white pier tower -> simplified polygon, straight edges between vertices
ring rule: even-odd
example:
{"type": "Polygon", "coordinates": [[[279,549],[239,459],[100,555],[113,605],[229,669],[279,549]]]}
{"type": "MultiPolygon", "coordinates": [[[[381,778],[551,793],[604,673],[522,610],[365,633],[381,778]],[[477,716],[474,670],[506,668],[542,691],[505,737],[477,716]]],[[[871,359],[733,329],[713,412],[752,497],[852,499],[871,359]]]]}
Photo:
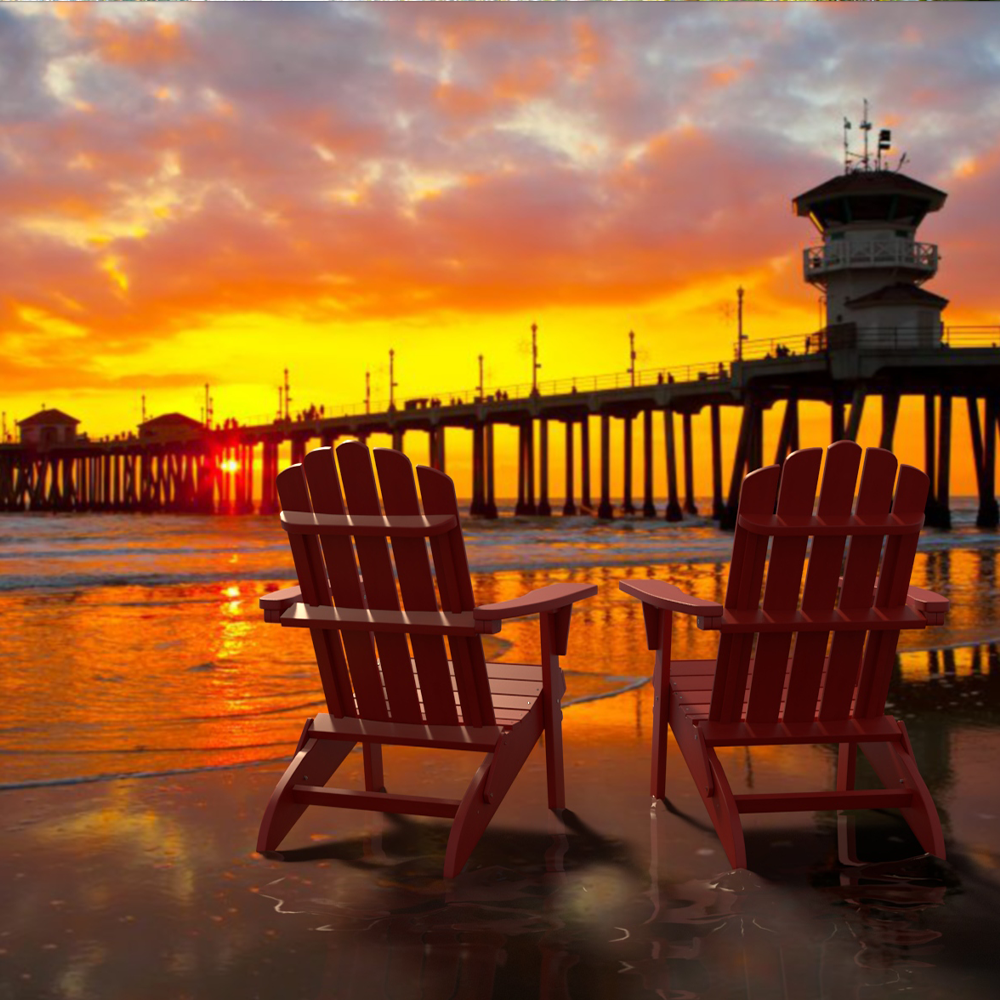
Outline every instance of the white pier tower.
{"type": "Polygon", "coordinates": [[[879,130],[877,155],[869,155],[869,130],[867,102],[861,128],[864,134],[864,150],[859,155],[848,150],[849,120],[844,122],[845,172],[793,199],[796,215],[809,218],[822,236],[822,244],[806,248],[803,255],[804,279],[824,290],[826,301],[826,327],[829,337],[848,340],[859,348],[926,348],[941,343],[943,310],[949,301],[921,287],[937,273],[939,258],[937,245],[917,241],[917,230],[927,213],[941,209],[947,194],[900,173],[905,153],[895,171],[889,168],[883,156],[891,147],[890,130],[879,130]]]}

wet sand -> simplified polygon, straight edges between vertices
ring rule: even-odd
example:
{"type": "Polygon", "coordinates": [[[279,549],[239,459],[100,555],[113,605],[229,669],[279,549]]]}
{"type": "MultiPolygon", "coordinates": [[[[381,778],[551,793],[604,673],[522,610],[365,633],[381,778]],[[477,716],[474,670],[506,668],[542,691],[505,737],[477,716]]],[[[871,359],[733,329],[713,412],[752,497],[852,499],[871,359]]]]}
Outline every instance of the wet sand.
{"type": "MultiPolygon", "coordinates": [[[[310,808],[282,844],[283,861],[253,851],[264,807],[307,716],[323,709],[309,637],[261,622],[256,596],[289,582],[285,540],[261,520],[108,519],[32,520],[33,535],[0,568],[3,717],[0,726],[0,998],[373,998],[763,998],[984,997],[995,995],[995,925],[1000,906],[1000,660],[996,548],[992,544],[918,554],[913,583],[949,594],[954,605],[945,628],[904,634],[889,697],[890,711],[906,721],[918,762],[941,814],[949,860],[928,859],[893,811],[858,814],[856,858],[841,853],[836,813],[746,816],[749,871],[732,872],[671,737],[666,801],[652,805],[649,790],[651,653],[645,648],[640,606],[617,591],[617,580],[632,575],[670,580],[694,595],[721,600],[727,568],[722,562],[671,561],[473,573],[477,600],[488,604],[563,580],[598,583],[600,593],[575,612],[566,656],[565,751],[569,813],[557,818],[546,810],[543,751],[536,748],[459,879],[442,880],[448,822],[310,808]]],[[[760,748],[720,752],[735,792],[832,788],[836,759],[832,747],[760,748]]],[[[390,790],[459,797],[479,762],[476,755],[386,748],[386,781],[390,790]]],[[[525,545],[548,546],[557,562],[576,536],[551,529],[541,542],[515,526],[469,546],[506,566],[525,545]]],[[[537,660],[537,622],[512,621],[486,642],[490,659],[537,660]]],[[[673,635],[676,658],[711,657],[718,639],[684,620],[673,635]]],[[[590,561],[611,557],[619,528],[593,531],[590,561]]],[[[334,782],[360,788],[361,754],[352,754],[334,782]]],[[[875,784],[862,764],[859,782],[875,784]]]]}
{"type": "MultiPolygon", "coordinates": [[[[441,878],[448,823],[342,810],[309,809],[283,844],[283,861],[253,853],[259,816],[282,767],[259,765],[165,779],[138,779],[5,794],[0,879],[6,898],[0,932],[0,997],[286,997],[374,998],[635,997],[875,997],[903,992],[922,997],[995,996],[995,917],[1000,901],[1000,793],[984,767],[954,795],[939,800],[949,851],[947,863],[923,856],[904,823],[890,812],[857,815],[858,867],[839,863],[836,814],[745,817],[751,872],[732,872],[672,740],[666,804],[652,804],[648,793],[648,741],[637,732],[634,713],[642,708],[639,692],[565,713],[568,813],[560,820],[545,809],[544,754],[537,747],[460,878],[448,883],[441,878]]],[[[800,748],[749,770],[741,749],[724,760],[736,790],[830,786],[834,757],[822,748],[800,748]]],[[[421,754],[404,748],[385,749],[387,785],[457,794],[476,766],[473,754],[421,754]]],[[[963,754],[994,756],[992,743],[972,740],[951,763],[960,772],[963,754]]],[[[361,783],[360,755],[354,754],[338,784],[361,783]]]]}

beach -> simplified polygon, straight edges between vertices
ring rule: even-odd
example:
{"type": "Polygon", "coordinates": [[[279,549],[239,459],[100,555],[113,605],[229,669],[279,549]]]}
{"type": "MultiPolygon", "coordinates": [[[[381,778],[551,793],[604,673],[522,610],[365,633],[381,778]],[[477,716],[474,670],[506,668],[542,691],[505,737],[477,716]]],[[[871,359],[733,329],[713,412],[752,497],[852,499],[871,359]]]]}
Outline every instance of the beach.
{"type": "MultiPolygon", "coordinates": [[[[282,844],[282,860],[254,852],[260,815],[308,716],[324,709],[308,636],[263,621],[257,597],[292,581],[291,559],[276,517],[7,516],[0,524],[0,598],[4,712],[0,739],[1,877],[8,896],[0,922],[0,997],[649,997],[992,996],[992,926],[1000,896],[1000,794],[993,775],[1000,747],[997,540],[970,525],[975,512],[956,502],[955,532],[924,531],[912,582],[948,595],[953,605],[945,627],[904,633],[888,703],[908,728],[918,763],[941,815],[949,858],[927,858],[895,811],[745,816],[749,870],[732,871],[671,736],[665,805],[649,796],[652,654],[646,647],[640,606],[617,590],[619,578],[664,578],[699,597],[722,599],[732,540],[709,523],[518,519],[464,525],[477,603],[501,601],[555,581],[593,582],[600,592],[573,612],[563,705],[568,813],[559,819],[546,809],[543,749],[537,746],[459,879],[441,879],[447,822],[310,808],[282,844]],[[838,847],[856,836],[856,863],[845,864],[838,847]]],[[[720,750],[734,792],[833,787],[836,753],[824,746],[720,750]]],[[[420,794],[460,795],[479,762],[473,754],[385,749],[386,784],[420,794]]],[[[538,657],[538,623],[526,618],[486,638],[488,658],[524,662],[538,657]]],[[[711,657],[716,639],[685,621],[674,627],[674,657],[711,657]]],[[[337,776],[338,786],[361,786],[361,754],[354,753],[337,776]]],[[[875,785],[862,767],[859,784],[875,785]]]]}

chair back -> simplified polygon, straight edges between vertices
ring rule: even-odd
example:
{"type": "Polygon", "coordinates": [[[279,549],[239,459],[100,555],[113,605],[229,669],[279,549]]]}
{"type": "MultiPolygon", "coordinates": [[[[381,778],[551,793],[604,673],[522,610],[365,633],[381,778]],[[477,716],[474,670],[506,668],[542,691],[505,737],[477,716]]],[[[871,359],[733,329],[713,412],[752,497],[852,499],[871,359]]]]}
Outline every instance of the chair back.
{"type": "Polygon", "coordinates": [[[283,523],[288,535],[304,602],[288,609],[282,621],[310,628],[330,715],[385,722],[477,726],[495,724],[480,632],[495,626],[473,622],[474,599],[453,481],[440,471],[418,466],[419,500],[410,459],[397,450],[374,449],[377,484],[368,447],[357,441],[346,441],[335,448],[318,448],[276,477],[283,523]],[[444,640],[447,636],[451,654],[451,670],[444,640]],[[427,548],[430,542],[433,574],[427,548]]]}
{"type": "Polygon", "coordinates": [[[929,485],[925,472],[903,464],[896,480],[897,460],[888,450],[867,449],[856,504],[852,505],[862,449],[850,440],[828,446],[818,500],[815,492],[824,449],[814,448],[793,452],[782,465],[754,470],[743,480],[709,718],[721,722],[809,722],[882,716],[900,629],[925,627],[925,619],[905,603],[929,485]]]}

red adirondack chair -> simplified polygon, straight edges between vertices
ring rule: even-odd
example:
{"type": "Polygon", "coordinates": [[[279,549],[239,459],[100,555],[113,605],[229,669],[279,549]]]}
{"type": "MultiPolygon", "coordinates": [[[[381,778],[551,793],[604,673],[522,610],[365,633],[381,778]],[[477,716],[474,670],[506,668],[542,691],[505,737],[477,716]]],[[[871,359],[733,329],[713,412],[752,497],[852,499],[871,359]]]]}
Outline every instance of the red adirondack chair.
{"type": "Polygon", "coordinates": [[[733,867],[747,867],[740,813],[898,807],[926,851],[943,859],[946,853],[938,815],[915,761],[904,723],[884,713],[899,631],[942,623],[949,603],[945,597],[908,585],[928,491],[928,477],[915,467],[901,466],[893,497],[897,460],[888,450],[868,448],[853,514],[852,503],[862,449],[852,441],[841,441],[828,447],[817,509],[813,507],[823,448],[795,451],[783,464],[755,470],[743,480],[725,605],[685,595],[679,588],[657,581],[620,581],[619,589],[642,600],[648,647],[656,650],[651,790],[654,797],[664,797],[668,723],[673,732],[733,867]],[[716,753],[716,747],[839,743],[836,791],[734,795],[716,753]],[[699,628],[721,632],[715,661],[670,661],[672,614],[696,615],[699,628]],[[854,790],[857,747],[869,760],[885,789],[854,790]],[[769,542],[772,550],[761,605],[761,592],[769,542]],[[800,589],[810,539],[804,586],[800,589]]]}
{"type": "Polygon", "coordinates": [[[445,858],[445,877],[457,876],[541,734],[545,733],[549,809],[565,808],[560,700],[565,688],[558,657],[566,652],[572,603],[598,592],[594,585],[555,584],[506,602],[475,607],[453,481],[438,470],[418,466],[419,501],[410,460],[398,450],[374,449],[382,500],[381,507],[368,447],[350,440],[336,448],[317,448],[277,477],[277,487],[299,584],[260,599],[266,620],[310,630],[328,710],[306,721],[294,757],[271,795],[259,832],[257,851],[274,851],[309,804],[454,818],[445,858]],[[384,792],[381,744],[394,744],[486,752],[485,757],[461,801],[384,792]],[[540,614],[541,664],[486,663],[480,636],[499,631],[504,619],[540,614]],[[344,791],[323,786],[359,741],[364,752],[365,791],[344,791]],[[434,576],[427,555],[427,539],[433,556],[434,576]]]}

